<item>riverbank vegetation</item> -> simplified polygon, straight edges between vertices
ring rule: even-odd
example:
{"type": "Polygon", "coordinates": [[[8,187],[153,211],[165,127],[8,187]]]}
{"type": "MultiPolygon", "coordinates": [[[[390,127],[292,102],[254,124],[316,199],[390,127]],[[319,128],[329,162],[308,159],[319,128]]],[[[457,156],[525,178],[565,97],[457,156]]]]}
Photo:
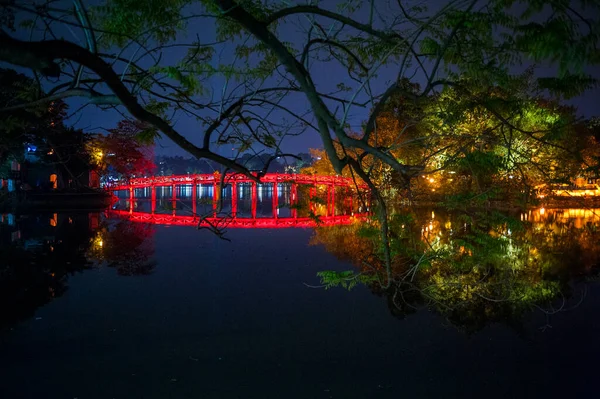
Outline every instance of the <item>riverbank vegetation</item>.
{"type": "MultiPolygon", "coordinates": [[[[369,139],[372,146],[389,148],[389,153],[397,159],[420,167],[419,171],[404,179],[387,164],[378,160],[365,164],[372,181],[389,201],[434,204],[449,206],[480,207],[494,203],[503,207],[524,207],[541,204],[543,198],[553,195],[551,187],[574,186],[576,181],[583,187],[590,183],[592,195],[600,195],[600,190],[595,184],[599,179],[598,168],[600,156],[600,132],[597,119],[578,120],[575,109],[541,97],[541,90],[529,90],[524,87],[531,80],[530,71],[515,81],[513,93],[495,87],[477,95],[482,104],[473,106],[473,98],[463,96],[453,87],[420,102],[418,110],[405,96],[389,99],[376,121],[378,132],[369,139]],[[484,102],[504,104],[491,113],[484,102]]],[[[316,163],[303,169],[303,173],[324,175],[335,174],[325,150],[312,150],[316,163]]],[[[344,152],[343,146],[334,142],[338,156],[344,152]]],[[[353,156],[359,159],[367,155],[359,149],[353,156]]],[[[348,177],[353,176],[350,168],[341,172],[348,177]]]]}

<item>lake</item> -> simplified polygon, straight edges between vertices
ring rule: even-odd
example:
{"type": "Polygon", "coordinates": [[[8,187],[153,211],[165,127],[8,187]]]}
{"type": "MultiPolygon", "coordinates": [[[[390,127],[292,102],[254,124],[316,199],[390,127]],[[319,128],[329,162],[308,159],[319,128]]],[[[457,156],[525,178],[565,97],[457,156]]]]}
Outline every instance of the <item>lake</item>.
{"type": "Polygon", "coordinates": [[[596,239],[600,222],[594,210],[539,210],[514,216],[526,224],[519,233],[506,221],[498,232],[487,225],[493,240],[505,240],[498,248],[486,240],[485,262],[496,263],[503,258],[511,266],[506,278],[495,266],[477,278],[478,285],[465,282],[477,256],[477,240],[471,242],[457,231],[468,228],[464,219],[428,209],[411,221],[402,219],[402,229],[418,226],[417,239],[430,245],[428,262],[407,288],[399,285],[384,288],[370,280],[351,289],[322,287],[318,271],[360,271],[363,260],[355,256],[370,245],[360,224],[311,228],[229,228],[226,240],[196,227],[132,222],[122,215],[90,213],[1,215],[0,222],[1,275],[0,361],[2,398],[313,398],[472,398],[595,397],[600,329],[599,243],[596,239]],[[446,273],[438,255],[444,253],[459,272],[446,273]],[[461,285],[447,285],[459,278],[461,285]],[[458,253],[441,252],[451,247],[458,253]]]}

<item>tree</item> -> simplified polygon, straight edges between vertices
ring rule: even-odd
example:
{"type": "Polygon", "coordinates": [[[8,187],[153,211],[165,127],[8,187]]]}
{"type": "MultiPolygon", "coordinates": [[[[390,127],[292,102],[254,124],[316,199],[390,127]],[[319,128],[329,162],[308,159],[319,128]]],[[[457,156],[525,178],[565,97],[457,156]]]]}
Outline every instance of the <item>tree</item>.
{"type": "MultiPolygon", "coordinates": [[[[76,186],[82,183],[86,184],[89,170],[89,155],[86,151],[86,146],[89,136],[78,129],[74,129],[66,126],[65,122],[68,106],[63,100],[56,100],[46,104],[39,104],[35,107],[28,109],[18,108],[0,122],[0,163],[4,163],[8,159],[12,159],[22,163],[33,163],[24,161],[26,153],[32,155],[35,159],[34,164],[50,167],[52,171],[58,175],[59,181],[64,182],[70,181],[76,186]]],[[[2,69],[0,73],[0,90],[2,90],[2,100],[4,106],[16,106],[32,99],[37,90],[34,80],[12,70],[2,69]]]]}
{"type": "Polygon", "coordinates": [[[527,87],[532,75],[526,72],[511,85],[504,87],[489,87],[482,90],[472,87],[466,96],[464,89],[446,88],[426,111],[423,123],[429,125],[420,145],[424,146],[424,173],[433,184],[426,184],[424,188],[437,189],[438,193],[453,194],[469,191],[481,198],[506,200],[515,193],[529,194],[539,184],[560,181],[568,181],[579,173],[583,147],[580,134],[575,130],[575,109],[562,106],[557,101],[545,99],[539,87],[527,87]],[[474,98],[478,102],[473,105],[474,98]]]}
{"type": "MultiPolygon", "coordinates": [[[[64,120],[67,106],[61,99],[29,108],[18,108],[11,112],[0,120],[0,162],[4,162],[7,158],[11,158],[22,161],[28,145],[35,147],[40,146],[47,148],[47,140],[60,134],[65,130],[64,120]]],[[[19,106],[29,102],[35,98],[37,89],[34,80],[24,75],[8,69],[0,69],[0,107],[7,107],[19,106]]]]}
{"type": "Polygon", "coordinates": [[[93,162],[103,175],[111,174],[119,178],[129,179],[130,178],[153,174],[156,167],[154,163],[152,147],[142,143],[140,138],[144,134],[146,127],[142,124],[126,120],[118,123],[117,128],[109,129],[107,135],[97,135],[90,144],[89,151],[92,155],[93,162]]]}
{"type": "Polygon", "coordinates": [[[90,139],[90,135],[85,133],[80,129],[66,128],[61,129],[57,129],[51,132],[47,132],[41,140],[34,142],[37,146],[39,163],[47,165],[54,165],[59,181],[72,183],[64,185],[73,187],[86,186],[89,184],[89,174],[91,167],[91,157],[87,150],[90,139]]]}
{"type": "MultiPolygon", "coordinates": [[[[509,81],[511,67],[529,56],[538,60],[549,59],[560,65],[561,77],[542,79],[545,88],[562,91],[572,95],[591,84],[591,80],[577,73],[583,63],[590,61],[597,37],[590,19],[583,18],[576,8],[554,1],[547,5],[553,12],[540,22],[531,22],[533,14],[543,11],[544,4],[536,1],[527,2],[521,15],[510,15],[509,8],[514,2],[498,1],[477,2],[453,1],[439,9],[426,10],[422,7],[404,7],[393,2],[363,3],[339,1],[341,13],[311,5],[298,5],[285,8],[279,2],[218,0],[191,1],[175,0],[140,5],[130,1],[108,1],[92,9],[93,19],[78,0],[75,8],[31,8],[13,1],[4,6],[6,30],[28,27],[35,33],[36,24],[51,21],[43,30],[52,33],[62,25],[78,28],[88,49],[67,41],[47,40],[22,42],[7,33],[3,35],[3,59],[13,64],[30,67],[47,76],[73,77],[75,85],[60,84],[51,91],[50,97],[85,96],[94,104],[121,104],[137,118],[154,126],[196,156],[227,160],[210,151],[212,134],[217,128],[228,128],[234,135],[222,132],[216,141],[235,141],[244,145],[259,143],[268,148],[277,148],[275,137],[259,123],[271,123],[268,118],[253,116],[242,108],[268,104],[273,93],[287,94],[301,92],[306,95],[326,149],[338,172],[351,161],[335,156],[332,135],[345,147],[361,149],[389,164],[401,173],[409,173],[409,165],[395,160],[383,149],[368,145],[368,140],[376,130],[375,119],[391,95],[401,92],[416,100],[443,86],[458,84],[456,77],[466,73],[486,86],[509,81]],[[183,49],[178,62],[166,64],[157,58],[194,19],[215,20],[217,39],[245,36],[245,44],[233,43],[238,62],[228,68],[217,61],[215,47],[202,41],[175,44],[183,49]],[[343,65],[360,90],[352,101],[317,91],[312,74],[319,61],[343,65]],[[221,105],[215,118],[198,116],[199,120],[209,124],[202,147],[195,146],[175,130],[166,114],[167,110],[189,113],[221,105]],[[352,138],[345,129],[349,109],[332,110],[331,105],[356,106],[358,95],[374,106],[363,132],[365,139],[352,138]],[[301,15],[308,16],[305,45],[285,43],[277,36],[283,21],[301,15]],[[361,95],[383,66],[399,64],[398,78],[381,94],[361,95]],[[199,102],[208,87],[207,80],[217,75],[244,86],[235,90],[228,83],[224,86],[233,92],[218,102],[199,102]],[[415,71],[429,78],[420,93],[407,92],[401,81],[415,71]],[[256,85],[280,72],[286,75],[277,88],[265,90],[256,85]],[[101,52],[112,44],[125,48],[116,54],[101,52]],[[570,28],[580,22],[587,24],[584,30],[570,28]],[[107,92],[101,92],[97,82],[106,83],[107,92]],[[496,28],[503,28],[507,34],[493,35],[496,28]],[[56,63],[55,59],[66,60],[65,68],[56,63]],[[245,134],[233,124],[247,128],[245,134]],[[166,90],[167,95],[159,95],[158,89],[166,90]],[[155,60],[151,67],[143,67],[151,60],[155,60]],[[67,70],[74,67],[72,76],[67,70]]],[[[340,84],[333,92],[342,93],[348,87],[340,84]]],[[[226,165],[241,169],[229,160],[226,165]]]]}

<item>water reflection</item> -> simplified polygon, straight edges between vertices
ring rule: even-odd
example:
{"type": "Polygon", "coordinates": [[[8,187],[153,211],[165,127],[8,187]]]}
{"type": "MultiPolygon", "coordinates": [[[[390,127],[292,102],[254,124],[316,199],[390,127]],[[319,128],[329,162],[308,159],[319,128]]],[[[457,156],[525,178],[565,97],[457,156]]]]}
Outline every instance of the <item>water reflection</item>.
{"type": "MultiPolygon", "coordinates": [[[[477,331],[492,322],[502,322],[519,328],[525,316],[534,308],[549,315],[572,308],[583,298],[586,281],[597,280],[600,257],[600,219],[597,211],[582,209],[539,209],[517,214],[488,213],[454,214],[436,210],[406,211],[395,215],[392,220],[391,239],[394,262],[389,274],[380,260],[382,256],[378,228],[375,222],[362,222],[358,219],[341,219],[341,224],[333,226],[322,225],[316,229],[310,244],[323,246],[340,259],[354,262],[357,271],[321,273],[324,284],[351,287],[358,283],[367,284],[373,292],[384,297],[393,315],[401,319],[427,306],[446,317],[454,324],[465,331],[477,331]]],[[[68,278],[74,273],[92,268],[110,267],[122,276],[148,275],[155,270],[154,225],[127,219],[113,219],[97,213],[21,215],[4,214],[0,216],[0,292],[1,328],[31,316],[36,308],[63,294],[68,288],[68,278]]]]}
{"type": "Polygon", "coordinates": [[[109,267],[115,268],[118,274],[125,276],[138,275],[149,275],[155,268],[157,263],[153,260],[154,250],[153,236],[155,231],[154,225],[136,223],[126,220],[111,220],[106,222],[98,229],[97,229],[92,240],[92,245],[88,253],[88,257],[97,263],[104,263],[109,267]]]}
{"type": "Polygon", "coordinates": [[[115,269],[120,275],[143,275],[151,273],[154,268],[152,260],[154,226],[134,223],[125,220],[115,221],[107,220],[99,213],[50,213],[52,214],[24,215],[4,214],[0,216],[0,301],[0,329],[13,325],[17,321],[31,317],[37,308],[64,294],[68,289],[69,276],[82,271],[107,266],[115,269]]]}
{"type": "Polygon", "coordinates": [[[0,329],[20,320],[32,316],[36,308],[63,294],[68,288],[68,277],[74,273],[90,268],[93,264],[86,258],[86,252],[90,245],[91,235],[89,214],[66,215],[53,214],[17,217],[11,214],[4,214],[0,219],[0,259],[2,259],[0,270],[0,329]]]}
{"type": "Polygon", "coordinates": [[[352,261],[358,270],[342,273],[324,272],[319,275],[326,286],[344,286],[349,288],[358,283],[365,283],[376,293],[385,297],[392,314],[400,318],[427,307],[446,316],[455,326],[470,332],[479,330],[491,322],[504,322],[519,330],[525,315],[535,308],[549,315],[575,307],[585,294],[585,282],[596,279],[600,257],[600,219],[597,211],[580,209],[539,209],[526,213],[511,215],[494,212],[465,214],[452,214],[441,211],[408,211],[393,216],[391,236],[393,263],[389,276],[381,261],[382,257],[378,229],[375,223],[317,228],[311,240],[312,245],[322,245],[339,258],[352,261]]]}

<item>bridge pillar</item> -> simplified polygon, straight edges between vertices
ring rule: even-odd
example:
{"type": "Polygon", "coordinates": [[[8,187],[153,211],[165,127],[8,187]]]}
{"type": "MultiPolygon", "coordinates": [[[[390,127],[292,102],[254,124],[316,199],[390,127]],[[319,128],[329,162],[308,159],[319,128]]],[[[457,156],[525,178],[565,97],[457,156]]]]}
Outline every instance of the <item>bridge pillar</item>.
{"type": "Polygon", "coordinates": [[[313,200],[314,196],[315,198],[316,190],[316,186],[311,186],[309,190],[309,208],[314,214],[315,212],[315,208],[313,200]]]}
{"type": "Polygon", "coordinates": [[[291,213],[293,218],[297,218],[297,206],[296,208],[297,202],[297,184],[295,183],[291,183],[291,195],[290,199],[291,213]]]}
{"type": "Polygon", "coordinates": [[[134,204],[134,191],[133,187],[130,187],[129,190],[129,210],[131,214],[133,212],[134,204]]]}
{"type": "Polygon", "coordinates": [[[257,184],[256,182],[252,182],[252,187],[251,185],[252,191],[252,195],[251,199],[252,207],[251,206],[252,219],[256,218],[257,198],[257,184]]]}
{"type": "Polygon", "coordinates": [[[176,189],[176,184],[173,184],[172,187],[172,202],[173,216],[175,216],[176,208],[176,200],[177,196],[176,189]]]}
{"type": "Polygon", "coordinates": [[[213,203],[213,217],[215,217],[216,219],[217,213],[217,209],[219,198],[219,192],[218,185],[216,181],[214,181],[213,184],[213,199],[212,197],[213,203]]]}
{"type": "Polygon", "coordinates": [[[156,187],[157,186],[153,185],[151,187],[151,213],[154,214],[156,209],[156,187]]]}
{"type": "Polygon", "coordinates": [[[237,183],[236,181],[232,181],[231,186],[232,184],[231,195],[231,209],[232,217],[236,219],[237,213],[237,202],[238,198],[237,189],[237,183]]]}
{"type": "Polygon", "coordinates": [[[350,207],[350,215],[352,215],[354,214],[353,201],[353,193],[350,189],[349,201],[350,207]]]}
{"type": "Polygon", "coordinates": [[[331,211],[331,215],[329,216],[335,216],[335,185],[331,185],[330,187],[329,185],[330,191],[330,197],[331,205],[330,207],[331,211]]]}
{"type": "Polygon", "coordinates": [[[326,193],[325,216],[331,216],[330,211],[331,213],[331,185],[327,184],[325,188],[326,188],[326,193]]]}
{"type": "Polygon", "coordinates": [[[192,214],[194,217],[197,216],[197,189],[198,187],[197,182],[198,181],[194,180],[192,186],[192,214]]]}
{"type": "Polygon", "coordinates": [[[273,218],[277,219],[278,215],[278,184],[276,181],[273,184],[272,197],[273,218]]]}

